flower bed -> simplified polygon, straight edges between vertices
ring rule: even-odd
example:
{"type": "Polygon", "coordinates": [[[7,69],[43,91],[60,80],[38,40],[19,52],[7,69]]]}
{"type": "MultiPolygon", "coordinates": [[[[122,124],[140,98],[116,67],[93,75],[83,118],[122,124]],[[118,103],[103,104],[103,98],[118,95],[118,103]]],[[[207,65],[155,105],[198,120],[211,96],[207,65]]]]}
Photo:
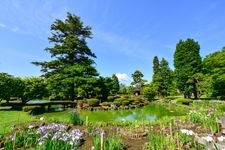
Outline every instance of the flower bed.
{"type": "Polygon", "coordinates": [[[53,123],[49,124],[43,125],[37,126],[34,124],[29,125],[28,127],[23,130],[16,131],[13,135],[10,135],[5,139],[4,146],[6,150],[25,147],[29,148],[34,147],[38,149],[49,149],[47,150],[62,149],[66,150],[77,149],[81,145],[83,133],[78,129],[74,128],[69,130],[69,126],[61,124],[53,123]]]}

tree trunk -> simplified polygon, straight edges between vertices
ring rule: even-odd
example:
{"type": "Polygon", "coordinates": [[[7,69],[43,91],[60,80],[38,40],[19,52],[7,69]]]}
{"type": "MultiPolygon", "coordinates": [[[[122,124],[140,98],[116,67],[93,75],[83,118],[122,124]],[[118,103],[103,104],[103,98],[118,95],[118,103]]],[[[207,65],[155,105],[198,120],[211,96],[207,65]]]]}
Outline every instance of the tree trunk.
{"type": "Polygon", "coordinates": [[[87,91],[85,91],[86,95],[86,98],[89,98],[89,92],[87,91]]]}
{"type": "Polygon", "coordinates": [[[198,81],[194,80],[194,85],[193,83],[194,89],[193,93],[194,95],[194,99],[198,99],[199,98],[198,96],[198,92],[197,88],[198,90],[197,86],[197,82],[198,81]]]}
{"type": "Polygon", "coordinates": [[[75,93],[74,89],[75,87],[73,82],[70,86],[71,90],[70,88],[70,100],[73,101],[75,100],[75,93]]]}

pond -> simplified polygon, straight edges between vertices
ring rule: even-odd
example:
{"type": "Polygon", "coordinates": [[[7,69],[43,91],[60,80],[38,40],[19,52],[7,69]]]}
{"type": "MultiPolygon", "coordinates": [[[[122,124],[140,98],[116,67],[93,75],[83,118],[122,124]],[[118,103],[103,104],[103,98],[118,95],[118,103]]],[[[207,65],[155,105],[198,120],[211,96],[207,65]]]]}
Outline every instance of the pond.
{"type": "Polygon", "coordinates": [[[179,112],[175,111],[167,106],[156,104],[150,104],[142,108],[126,110],[119,110],[101,111],[93,111],[81,110],[80,112],[83,117],[84,117],[88,116],[88,120],[91,121],[97,122],[114,121],[118,122],[121,121],[140,121],[144,120],[153,121],[161,118],[165,116],[178,116],[183,115],[186,113],[184,112],[179,112]]]}

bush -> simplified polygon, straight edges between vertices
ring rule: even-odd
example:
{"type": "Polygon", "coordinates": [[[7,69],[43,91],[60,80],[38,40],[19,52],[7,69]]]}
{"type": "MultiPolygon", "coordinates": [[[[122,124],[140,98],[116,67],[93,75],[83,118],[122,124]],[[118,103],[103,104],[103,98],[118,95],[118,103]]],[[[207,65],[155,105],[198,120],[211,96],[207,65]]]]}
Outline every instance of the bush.
{"type": "Polygon", "coordinates": [[[122,105],[124,106],[128,106],[130,103],[130,101],[126,100],[124,101],[122,101],[122,105]]]}
{"type": "Polygon", "coordinates": [[[119,98],[115,99],[114,103],[117,107],[119,105],[120,106],[121,105],[126,106],[130,104],[131,102],[131,101],[125,98],[119,98]]]}
{"type": "Polygon", "coordinates": [[[148,86],[147,86],[145,87],[144,87],[142,92],[144,97],[148,99],[148,101],[150,101],[154,100],[154,99],[157,94],[156,90],[152,87],[148,86]]]}
{"type": "Polygon", "coordinates": [[[108,102],[110,102],[114,101],[115,97],[113,96],[108,96],[107,99],[108,102]]]}
{"type": "Polygon", "coordinates": [[[73,109],[70,115],[70,119],[71,121],[74,125],[82,125],[84,122],[85,121],[81,118],[79,113],[74,109],[74,111],[73,109]]]}
{"type": "Polygon", "coordinates": [[[36,115],[43,114],[45,111],[45,107],[41,106],[24,106],[23,109],[24,112],[30,112],[28,113],[32,115],[36,115]]]}
{"type": "Polygon", "coordinates": [[[118,101],[114,101],[113,104],[118,107],[122,105],[122,102],[118,101]]]}
{"type": "Polygon", "coordinates": [[[87,102],[90,107],[93,107],[98,106],[100,101],[99,100],[95,98],[90,98],[92,99],[87,99],[87,102]]]}
{"type": "Polygon", "coordinates": [[[225,96],[217,96],[217,98],[216,96],[217,100],[225,100],[225,96]]]}
{"type": "Polygon", "coordinates": [[[193,103],[193,100],[190,99],[180,98],[179,99],[178,98],[176,102],[177,104],[190,105],[188,104],[193,103]]]}
{"type": "Polygon", "coordinates": [[[111,106],[111,102],[104,102],[100,104],[103,106],[111,106]]]}

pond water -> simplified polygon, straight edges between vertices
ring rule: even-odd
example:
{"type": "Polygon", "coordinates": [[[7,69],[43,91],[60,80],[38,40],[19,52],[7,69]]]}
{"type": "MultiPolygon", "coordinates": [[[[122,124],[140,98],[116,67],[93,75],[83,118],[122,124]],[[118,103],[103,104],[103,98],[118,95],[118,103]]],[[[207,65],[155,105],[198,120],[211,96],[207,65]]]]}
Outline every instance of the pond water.
{"type": "Polygon", "coordinates": [[[183,112],[178,112],[174,111],[171,107],[170,109],[169,106],[165,106],[157,104],[150,104],[142,108],[126,110],[119,110],[101,111],[93,111],[81,110],[80,112],[83,117],[84,117],[88,116],[88,120],[91,121],[97,122],[114,121],[118,121],[116,122],[123,121],[140,121],[145,120],[152,121],[156,120],[165,116],[178,116],[186,114],[183,112]]]}

